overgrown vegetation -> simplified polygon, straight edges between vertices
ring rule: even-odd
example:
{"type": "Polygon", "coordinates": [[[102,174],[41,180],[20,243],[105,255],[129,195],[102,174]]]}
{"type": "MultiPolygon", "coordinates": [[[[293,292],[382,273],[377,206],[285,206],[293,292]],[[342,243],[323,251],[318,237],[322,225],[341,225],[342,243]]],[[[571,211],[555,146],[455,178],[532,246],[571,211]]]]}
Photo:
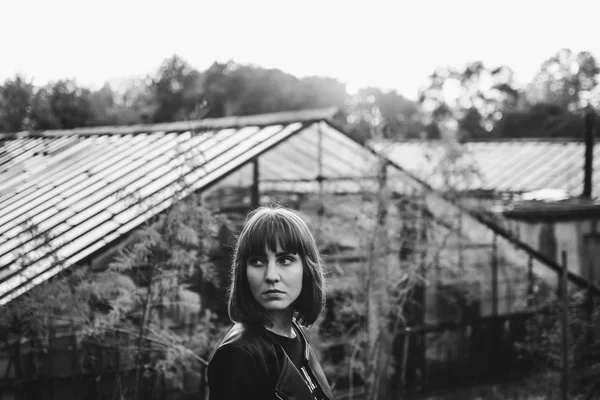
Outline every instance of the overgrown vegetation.
{"type": "MultiPolygon", "coordinates": [[[[600,397],[600,339],[598,327],[600,327],[600,309],[597,298],[595,299],[585,290],[579,290],[572,288],[568,300],[568,327],[569,343],[567,360],[570,372],[569,381],[569,393],[573,398],[590,399],[600,397]]],[[[558,299],[548,305],[546,309],[529,320],[526,326],[527,333],[524,341],[516,344],[522,358],[530,364],[533,372],[540,375],[559,374],[563,369],[564,360],[562,355],[563,339],[562,300],[558,299]]]]}
{"type": "MultiPolygon", "coordinates": [[[[200,204],[197,195],[174,203],[171,208],[131,234],[119,247],[114,259],[103,271],[93,271],[84,266],[70,268],[67,274],[38,286],[0,309],[0,332],[6,349],[14,347],[16,339],[28,348],[31,355],[49,361],[43,354],[54,351],[52,343],[61,336],[71,335],[77,343],[74,350],[77,364],[59,366],[59,371],[49,371],[50,375],[115,374],[117,392],[113,398],[126,399],[150,398],[157,387],[159,377],[182,391],[199,390],[208,353],[222,332],[215,315],[203,305],[197,291],[191,291],[189,287],[204,288],[210,285],[216,287],[222,285],[211,261],[211,255],[220,250],[217,238],[220,230],[227,226],[227,220],[208,211],[200,204]]],[[[27,372],[15,364],[14,378],[29,377],[27,372]]]]}

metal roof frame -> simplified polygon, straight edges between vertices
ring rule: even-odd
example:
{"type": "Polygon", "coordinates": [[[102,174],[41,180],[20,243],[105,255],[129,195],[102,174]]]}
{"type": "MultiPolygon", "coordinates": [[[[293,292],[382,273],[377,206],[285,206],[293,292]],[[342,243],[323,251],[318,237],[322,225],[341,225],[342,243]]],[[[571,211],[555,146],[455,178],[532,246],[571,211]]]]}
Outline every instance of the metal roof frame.
{"type": "MultiPolygon", "coordinates": [[[[294,138],[318,151],[317,168],[312,175],[281,176],[279,182],[291,187],[297,185],[307,190],[326,185],[352,190],[372,181],[375,175],[369,168],[369,163],[383,156],[375,150],[353,142],[335,122],[336,109],[325,109],[152,125],[113,127],[80,128],[64,131],[24,132],[0,137],[0,178],[0,263],[0,305],[4,304],[70,266],[86,260],[170,206],[175,194],[182,196],[198,191],[204,191],[276,148],[285,150],[285,143],[294,138]],[[22,265],[18,265],[19,253],[26,253],[29,259],[22,265]],[[28,220],[38,231],[27,237],[28,220]],[[147,203],[126,201],[132,195],[138,196],[147,203]],[[189,151],[196,151],[190,166],[186,157],[189,151]],[[332,145],[336,146],[335,151],[326,150],[332,145]]],[[[461,207],[437,192],[427,183],[402,168],[397,162],[388,158],[387,163],[404,178],[398,184],[426,191],[428,206],[434,210],[446,209],[450,206],[464,214],[480,227],[485,227],[556,272],[560,272],[561,267],[518,240],[497,224],[461,207]]],[[[582,278],[570,272],[569,279],[579,285],[590,285],[582,278]]],[[[269,168],[270,174],[286,172],[272,164],[269,168]]],[[[600,288],[591,285],[593,290],[600,294],[600,288]]],[[[290,168],[287,173],[296,173],[290,168]]]]}

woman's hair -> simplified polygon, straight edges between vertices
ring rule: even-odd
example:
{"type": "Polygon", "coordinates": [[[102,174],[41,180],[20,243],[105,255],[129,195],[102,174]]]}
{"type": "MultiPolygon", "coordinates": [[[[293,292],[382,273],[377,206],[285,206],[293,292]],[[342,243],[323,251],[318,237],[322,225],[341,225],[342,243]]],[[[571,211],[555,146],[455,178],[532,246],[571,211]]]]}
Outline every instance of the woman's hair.
{"type": "Polygon", "coordinates": [[[249,285],[246,272],[248,258],[253,255],[264,254],[266,246],[271,252],[276,252],[278,244],[283,251],[298,254],[302,261],[303,267],[303,279],[301,292],[295,303],[296,319],[301,325],[308,326],[314,323],[324,308],[325,298],[323,267],[315,240],[306,223],[295,211],[279,206],[264,206],[252,211],[246,218],[243,228],[237,240],[231,271],[231,281],[229,289],[228,308],[229,317],[235,322],[270,324],[266,312],[253,297],[249,285]]]}

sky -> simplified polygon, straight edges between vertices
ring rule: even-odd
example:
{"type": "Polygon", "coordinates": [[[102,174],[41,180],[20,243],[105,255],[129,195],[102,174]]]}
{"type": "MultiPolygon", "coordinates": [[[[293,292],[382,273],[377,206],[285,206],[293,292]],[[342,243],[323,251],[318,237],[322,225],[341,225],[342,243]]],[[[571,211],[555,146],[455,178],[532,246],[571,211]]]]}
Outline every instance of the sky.
{"type": "Polygon", "coordinates": [[[394,89],[412,99],[436,66],[462,67],[467,62],[480,60],[490,67],[506,65],[514,69],[517,82],[526,83],[535,75],[542,62],[563,48],[579,51],[587,50],[600,59],[600,0],[502,0],[411,0],[307,0],[297,1],[275,0],[229,0],[197,1],[109,0],[97,1],[75,0],[0,0],[0,82],[19,73],[42,85],[54,80],[70,78],[85,86],[98,89],[105,81],[132,78],[154,73],[165,58],[177,53],[196,69],[203,70],[215,61],[233,60],[240,63],[280,69],[299,77],[314,75],[334,77],[346,83],[350,92],[365,86],[376,86],[386,90],[394,89]]]}

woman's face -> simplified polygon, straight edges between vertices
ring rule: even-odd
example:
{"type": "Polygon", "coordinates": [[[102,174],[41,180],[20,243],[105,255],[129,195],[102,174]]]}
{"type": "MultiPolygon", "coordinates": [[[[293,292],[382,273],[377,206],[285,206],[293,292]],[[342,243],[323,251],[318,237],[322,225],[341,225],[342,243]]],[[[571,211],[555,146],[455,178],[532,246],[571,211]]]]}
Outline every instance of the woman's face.
{"type": "Polygon", "coordinates": [[[299,296],[302,290],[303,274],[303,263],[299,254],[293,254],[283,251],[278,244],[276,253],[265,247],[265,254],[252,256],[248,258],[246,266],[246,272],[251,292],[255,300],[268,312],[274,312],[288,310],[293,312],[293,304],[299,296]]]}

